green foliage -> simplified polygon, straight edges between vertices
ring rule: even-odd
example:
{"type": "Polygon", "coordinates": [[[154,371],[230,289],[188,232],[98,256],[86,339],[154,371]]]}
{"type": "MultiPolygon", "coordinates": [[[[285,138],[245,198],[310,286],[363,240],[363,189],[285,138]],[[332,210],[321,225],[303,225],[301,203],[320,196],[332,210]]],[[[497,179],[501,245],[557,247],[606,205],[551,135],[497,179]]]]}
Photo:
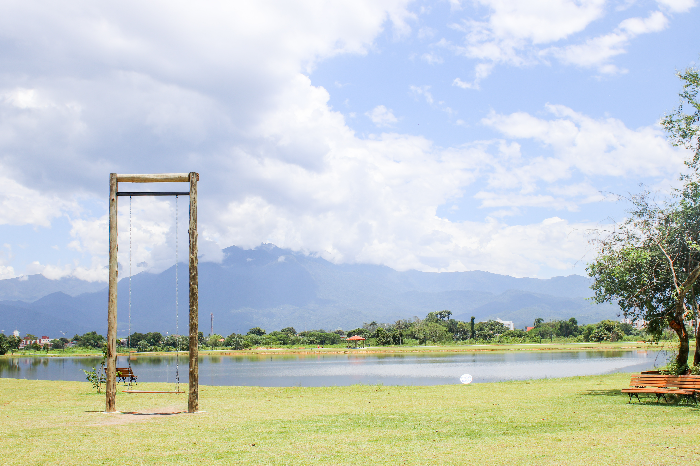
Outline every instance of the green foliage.
{"type": "Polygon", "coordinates": [[[86,375],[86,380],[91,383],[93,388],[97,390],[97,393],[101,393],[102,386],[106,381],[106,375],[104,371],[104,364],[103,362],[99,369],[94,367],[90,370],[82,370],[86,375]]]}
{"type": "Polygon", "coordinates": [[[18,336],[12,335],[8,337],[7,336],[7,341],[8,349],[13,355],[14,351],[20,350],[19,349],[19,345],[20,347],[21,340],[18,336]]]}
{"type": "Polygon", "coordinates": [[[476,340],[491,341],[498,336],[505,333],[509,330],[505,325],[497,321],[491,320],[485,322],[480,322],[475,324],[475,332],[476,340]]]}
{"type": "Polygon", "coordinates": [[[251,328],[248,332],[247,335],[253,335],[262,336],[266,334],[266,331],[263,329],[259,327],[253,327],[255,328],[251,328]]]}
{"type": "Polygon", "coordinates": [[[697,171],[700,160],[700,143],[699,139],[700,133],[699,125],[700,121],[700,102],[698,102],[698,92],[700,89],[700,76],[697,68],[690,67],[685,70],[677,73],[683,84],[680,94],[681,102],[676,110],[662,119],[661,124],[668,134],[669,138],[674,145],[684,147],[695,152],[693,159],[686,164],[697,171]],[[686,113],[687,109],[691,113],[686,113]]]}
{"type": "Polygon", "coordinates": [[[620,340],[624,335],[624,333],[619,322],[608,320],[603,320],[595,325],[595,326],[589,337],[589,341],[597,342],[606,341],[610,341],[612,342],[620,340]]]}
{"type": "Polygon", "coordinates": [[[420,344],[426,344],[429,342],[437,343],[447,341],[452,339],[450,334],[449,334],[444,326],[434,322],[430,322],[426,319],[414,325],[413,334],[420,344]]]}
{"type": "Polygon", "coordinates": [[[468,323],[460,321],[456,321],[456,325],[453,333],[453,337],[455,341],[465,341],[470,339],[472,335],[471,327],[468,323]]]}
{"type": "Polygon", "coordinates": [[[659,367],[659,372],[663,374],[672,375],[685,375],[690,371],[690,367],[686,364],[680,365],[677,362],[676,358],[672,358],[668,364],[660,368],[659,367]]]}
{"type": "Polygon", "coordinates": [[[86,380],[92,384],[93,388],[97,390],[97,393],[101,393],[101,389],[102,385],[106,383],[105,365],[107,356],[106,349],[106,345],[102,352],[102,359],[100,364],[99,369],[95,366],[90,370],[82,370],[86,375],[86,380]]]}
{"type": "Polygon", "coordinates": [[[390,333],[383,328],[379,327],[376,331],[376,344],[379,346],[387,346],[393,344],[393,340],[390,333]]]}
{"type": "Polygon", "coordinates": [[[205,340],[205,344],[210,347],[213,348],[224,346],[225,340],[222,336],[223,335],[216,334],[212,334],[205,340]],[[223,342],[219,340],[224,340],[224,342],[223,342]]]}
{"type": "Polygon", "coordinates": [[[65,344],[62,340],[58,339],[54,339],[52,340],[51,341],[51,348],[57,350],[64,349],[65,345],[65,344]]]}
{"type": "Polygon", "coordinates": [[[233,333],[225,339],[224,346],[229,347],[235,350],[241,350],[246,349],[251,347],[249,341],[242,335],[233,333]]]}
{"type": "Polygon", "coordinates": [[[355,336],[361,336],[365,338],[369,337],[369,333],[370,333],[367,329],[363,328],[355,328],[357,329],[349,330],[347,333],[348,337],[355,336]]]}
{"type": "Polygon", "coordinates": [[[323,346],[339,344],[341,340],[341,336],[335,333],[330,333],[323,330],[313,330],[309,331],[301,332],[299,334],[307,344],[314,345],[319,345],[323,346]]]}
{"type": "Polygon", "coordinates": [[[82,335],[75,335],[73,339],[77,346],[87,348],[101,348],[105,345],[106,341],[105,337],[93,331],[92,332],[88,332],[82,335]]]}
{"type": "Polygon", "coordinates": [[[3,333],[0,333],[0,355],[3,355],[7,353],[10,349],[10,347],[8,339],[3,333]]]}

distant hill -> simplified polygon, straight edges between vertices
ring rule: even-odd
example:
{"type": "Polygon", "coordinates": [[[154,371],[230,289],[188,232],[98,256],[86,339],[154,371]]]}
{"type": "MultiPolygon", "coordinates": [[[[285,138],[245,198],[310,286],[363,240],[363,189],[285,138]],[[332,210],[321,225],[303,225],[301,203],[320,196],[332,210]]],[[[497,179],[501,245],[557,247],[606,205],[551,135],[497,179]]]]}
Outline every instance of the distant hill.
{"type": "MultiPolygon", "coordinates": [[[[214,332],[225,335],[259,326],[269,331],[293,325],[298,331],[309,329],[351,329],[370,321],[385,322],[424,316],[429,312],[450,309],[455,318],[468,321],[472,315],[479,321],[498,317],[504,320],[513,320],[517,329],[531,324],[537,316],[547,320],[574,317],[582,324],[616,317],[620,310],[615,306],[594,304],[587,299],[591,294],[589,278],[574,275],[549,279],[518,278],[478,271],[468,272],[434,273],[413,271],[399,272],[384,266],[361,264],[333,264],[323,259],[264,244],[252,250],[245,250],[234,246],[226,249],[222,264],[202,262],[199,268],[199,329],[209,334],[211,313],[214,317],[214,332]]],[[[23,333],[41,333],[53,337],[95,330],[106,333],[107,290],[105,284],[93,284],[74,279],[52,281],[40,276],[31,276],[26,279],[0,280],[0,296],[11,298],[0,301],[0,327],[8,333],[16,328],[23,333]]],[[[141,273],[132,277],[131,331],[175,333],[175,271],[173,267],[159,274],[141,273]]],[[[118,289],[118,335],[126,335],[129,327],[128,300],[128,280],[121,279],[118,289]]],[[[186,264],[181,264],[179,294],[179,333],[186,333],[188,320],[188,297],[186,264]]]]}
{"type": "Polygon", "coordinates": [[[34,301],[54,292],[61,292],[71,296],[76,296],[84,293],[95,292],[106,288],[107,284],[103,282],[91,282],[85,281],[72,277],[63,278],[55,280],[51,280],[39,274],[9,279],[0,280],[0,301],[13,300],[27,301],[29,302],[34,301]]]}

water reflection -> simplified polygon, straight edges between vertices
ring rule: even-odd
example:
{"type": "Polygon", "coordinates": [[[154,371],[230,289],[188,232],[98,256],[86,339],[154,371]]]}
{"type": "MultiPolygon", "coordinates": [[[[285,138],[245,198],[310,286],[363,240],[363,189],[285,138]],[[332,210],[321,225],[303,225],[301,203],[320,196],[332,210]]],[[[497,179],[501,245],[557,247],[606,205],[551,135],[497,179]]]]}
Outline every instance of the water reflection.
{"type": "MultiPolygon", "coordinates": [[[[201,385],[295,386],[327,386],[359,384],[410,385],[433,385],[458,383],[461,374],[470,373],[476,383],[483,382],[588,375],[646,370],[665,364],[668,355],[663,351],[614,350],[610,351],[545,352],[533,351],[495,353],[425,354],[390,354],[378,355],[334,354],[264,355],[200,355],[199,371],[201,385]]],[[[84,371],[100,365],[101,357],[29,358],[14,358],[0,359],[0,377],[53,380],[85,381],[84,371]]],[[[188,375],[187,355],[165,356],[134,355],[118,358],[117,367],[131,366],[141,382],[175,382],[179,374],[179,382],[186,382],[188,375]]]]}

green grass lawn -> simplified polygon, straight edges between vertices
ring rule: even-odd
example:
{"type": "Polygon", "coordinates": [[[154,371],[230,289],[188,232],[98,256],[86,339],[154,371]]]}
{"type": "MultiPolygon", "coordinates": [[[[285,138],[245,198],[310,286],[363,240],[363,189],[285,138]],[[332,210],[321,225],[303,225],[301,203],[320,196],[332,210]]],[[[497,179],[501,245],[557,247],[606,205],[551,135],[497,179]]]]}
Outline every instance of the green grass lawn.
{"type": "MultiPolygon", "coordinates": [[[[700,407],[686,404],[657,404],[653,401],[629,404],[619,389],[629,384],[629,374],[514,382],[418,387],[363,386],[314,388],[200,387],[200,408],[206,412],[194,414],[151,414],[186,410],[186,395],[164,394],[124,394],[120,384],[116,409],[139,414],[104,414],[104,394],[96,394],[88,383],[0,379],[0,463],[5,464],[228,464],[515,464],[582,464],[696,464],[700,459],[700,407]]],[[[141,384],[138,389],[166,388],[163,384],[141,384]]]]}

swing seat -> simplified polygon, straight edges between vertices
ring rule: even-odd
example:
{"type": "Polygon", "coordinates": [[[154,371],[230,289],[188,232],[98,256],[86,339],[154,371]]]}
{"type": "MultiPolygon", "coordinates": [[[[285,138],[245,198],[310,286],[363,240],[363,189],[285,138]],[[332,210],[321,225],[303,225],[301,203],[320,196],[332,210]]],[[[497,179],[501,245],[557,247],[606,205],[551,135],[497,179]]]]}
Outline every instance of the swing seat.
{"type": "Polygon", "coordinates": [[[151,390],[153,391],[145,390],[123,390],[123,393],[127,393],[136,394],[140,393],[149,394],[182,394],[186,393],[186,392],[178,390],[179,391],[159,391],[151,390]]]}
{"type": "MultiPolygon", "coordinates": [[[[127,384],[127,378],[129,385],[136,383],[137,377],[132,370],[130,366],[125,368],[115,368],[117,380],[127,384]]],[[[105,370],[106,373],[106,367],[105,370]]]]}

